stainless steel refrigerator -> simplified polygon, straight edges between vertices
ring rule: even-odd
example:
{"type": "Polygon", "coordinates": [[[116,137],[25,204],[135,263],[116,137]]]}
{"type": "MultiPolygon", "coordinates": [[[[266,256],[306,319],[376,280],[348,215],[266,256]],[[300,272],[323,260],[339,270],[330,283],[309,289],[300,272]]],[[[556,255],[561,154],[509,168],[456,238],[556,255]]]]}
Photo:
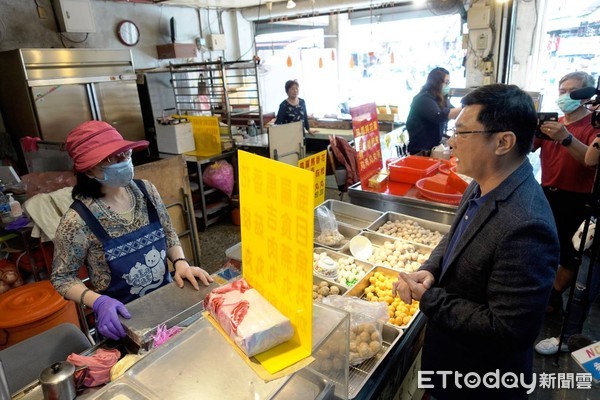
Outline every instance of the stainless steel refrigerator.
{"type": "Polygon", "coordinates": [[[20,151],[19,139],[26,136],[38,137],[47,142],[64,142],[69,132],[80,123],[92,119],[105,121],[116,127],[125,138],[131,140],[145,139],[144,127],[131,51],[118,49],[17,49],[0,53],[0,109],[6,129],[12,136],[16,148],[20,151]]]}

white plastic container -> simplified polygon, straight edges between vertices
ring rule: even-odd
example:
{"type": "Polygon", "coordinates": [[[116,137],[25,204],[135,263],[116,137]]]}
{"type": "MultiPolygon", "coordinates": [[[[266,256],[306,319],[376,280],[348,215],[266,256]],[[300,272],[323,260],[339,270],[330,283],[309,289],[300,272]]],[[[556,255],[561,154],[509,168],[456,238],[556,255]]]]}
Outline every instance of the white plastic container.
{"type": "Polygon", "coordinates": [[[156,135],[158,150],[163,153],[180,154],[190,151],[194,151],[196,148],[191,123],[181,123],[173,125],[163,125],[158,123],[155,125],[156,131],[156,135]]]}
{"type": "Polygon", "coordinates": [[[316,274],[321,277],[328,279],[336,279],[338,274],[338,264],[333,259],[328,256],[324,256],[319,259],[313,269],[316,274]]]}
{"type": "Polygon", "coordinates": [[[442,144],[440,144],[432,149],[431,156],[432,158],[443,159],[447,160],[450,159],[451,153],[450,149],[442,144]]]}
{"type": "Polygon", "coordinates": [[[23,213],[21,204],[18,201],[14,200],[12,193],[8,194],[8,198],[11,211],[10,210],[12,218],[17,218],[21,216],[23,213]]]}

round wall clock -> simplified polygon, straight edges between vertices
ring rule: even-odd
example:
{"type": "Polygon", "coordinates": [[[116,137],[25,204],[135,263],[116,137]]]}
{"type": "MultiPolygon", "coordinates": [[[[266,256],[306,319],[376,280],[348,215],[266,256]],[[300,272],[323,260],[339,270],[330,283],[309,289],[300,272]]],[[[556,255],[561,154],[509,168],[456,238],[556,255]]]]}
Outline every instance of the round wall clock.
{"type": "Polygon", "coordinates": [[[123,20],[118,24],[117,29],[117,34],[119,41],[123,44],[127,46],[132,46],[136,45],[139,41],[140,37],[140,32],[136,24],[129,20],[123,20]]]}

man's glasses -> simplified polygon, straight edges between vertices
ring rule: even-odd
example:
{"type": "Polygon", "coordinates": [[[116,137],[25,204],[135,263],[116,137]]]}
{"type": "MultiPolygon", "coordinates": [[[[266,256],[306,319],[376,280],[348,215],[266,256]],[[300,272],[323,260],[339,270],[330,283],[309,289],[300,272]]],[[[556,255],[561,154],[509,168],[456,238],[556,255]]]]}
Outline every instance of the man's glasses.
{"type": "Polygon", "coordinates": [[[113,155],[106,158],[104,161],[109,164],[114,164],[120,162],[126,161],[130,158],[132,154],[132,150],[130,148],[129,150],[119,153],[113,155]]]}
{"type": "Polygon", "coordinates": [[[455,137],[460,135],[473,134],[492,133],[504,132],[501,130],[489,130],[469,131],[459,131],[455,128],[453,128],[449,130],[453,131],[452,132],[452,137],[455,137]]]}

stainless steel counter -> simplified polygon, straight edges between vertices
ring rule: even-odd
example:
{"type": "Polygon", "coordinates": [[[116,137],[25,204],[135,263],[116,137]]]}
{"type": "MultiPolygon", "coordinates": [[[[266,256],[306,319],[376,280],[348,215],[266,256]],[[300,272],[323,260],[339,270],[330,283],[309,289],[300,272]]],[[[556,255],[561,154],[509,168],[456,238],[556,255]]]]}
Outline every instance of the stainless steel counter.
{"type": "Polygon", "coordinates": [[[403,196],[394,195],[389,193],[372,191],[363,189],[359,182],[348,188],[351,203],[357,205],[381,211],[392,211],[439,223],[450,225],[453,221],[457,210],[457,206],[430,201],[421,197],[414,186],[406,192],[403,196]]]}
{"type": "MultiPolygon", "coordinates": [[[[125,394],[130,399],[238,399],[242,400],[269,399],[333,399],[334,383],[324,375],[307,368],[293,375],[266,382],[261,379],[232,347],[231,343],[206,319],[201,318],[159,348],[151,350],[147,355],[128,370],[123,376],[86,398],[94,400],[113,399],[118,394],[125,394]]],[[[349,317],[347,312],[315,303],[313,317],[318,324],[313,323],[313,346],[319,346],[326,340],[332,340],[332,334],[342,332],[347,337],[349,330],[349,317]]]]}
{"type": "Polygon", "coordinates": [[[259,135],[252,137],[245,138],[241,140],[236,140],[236,146],[241,148],[248,147],[261,147],[267,148],[269,145],[268,134],[259,134],[259,135]]]}

